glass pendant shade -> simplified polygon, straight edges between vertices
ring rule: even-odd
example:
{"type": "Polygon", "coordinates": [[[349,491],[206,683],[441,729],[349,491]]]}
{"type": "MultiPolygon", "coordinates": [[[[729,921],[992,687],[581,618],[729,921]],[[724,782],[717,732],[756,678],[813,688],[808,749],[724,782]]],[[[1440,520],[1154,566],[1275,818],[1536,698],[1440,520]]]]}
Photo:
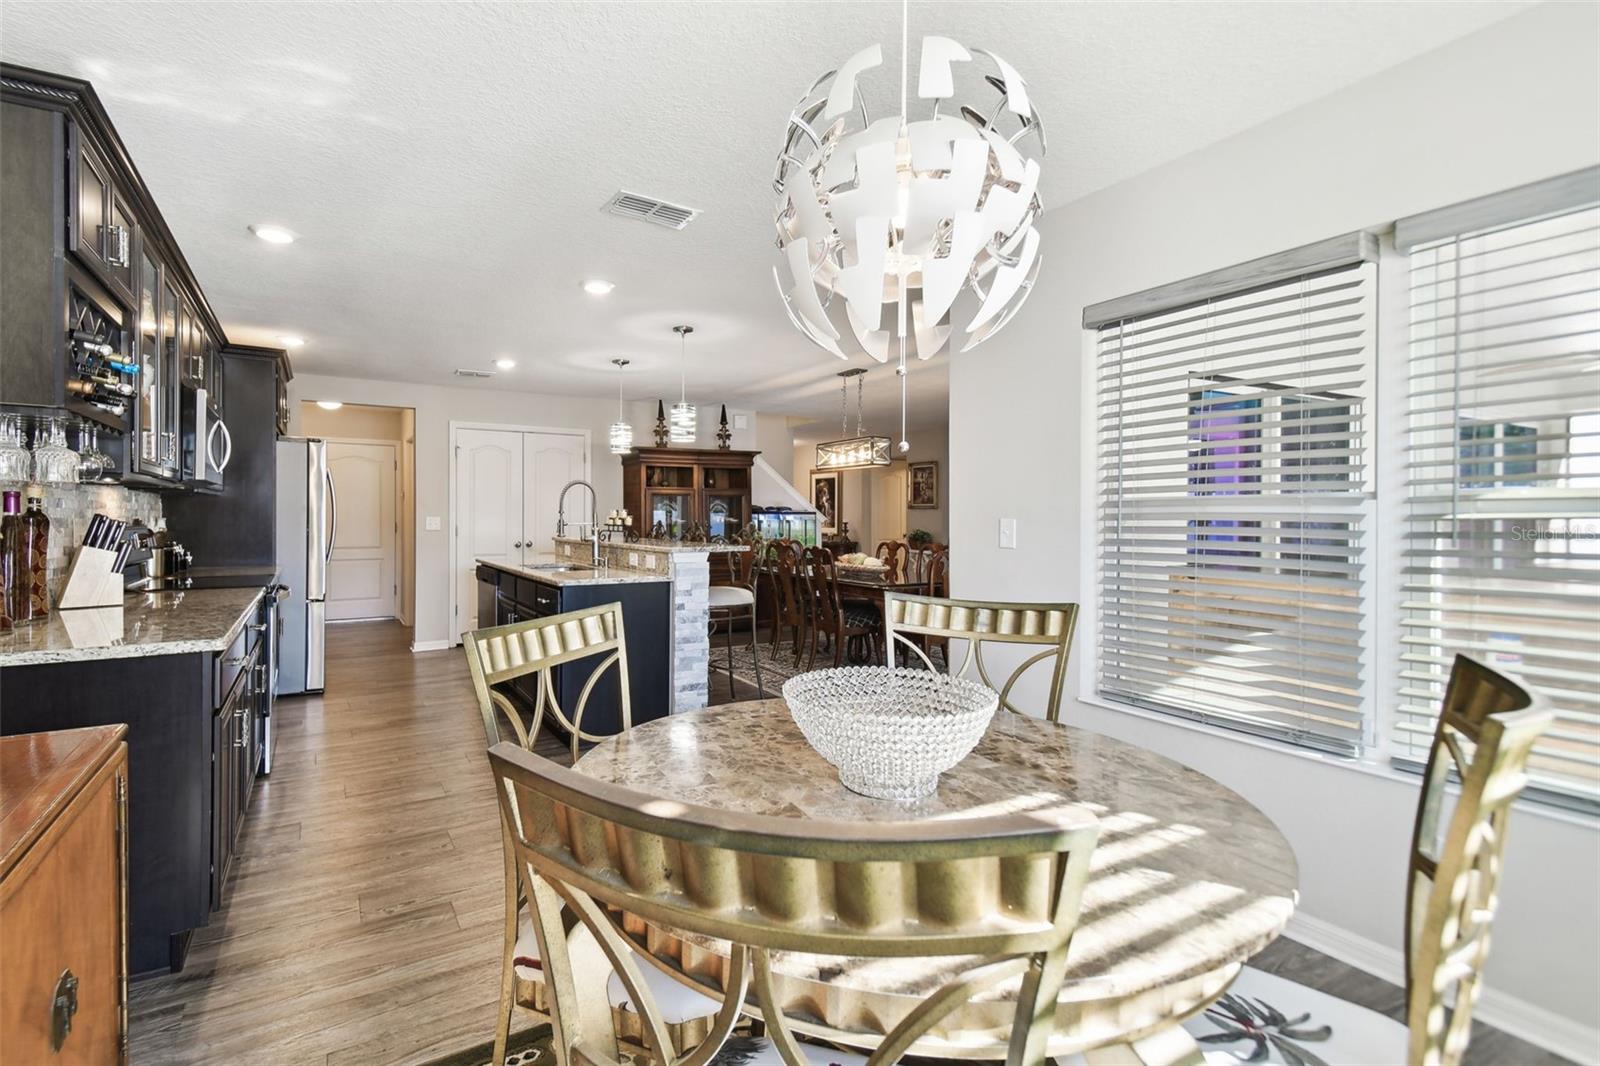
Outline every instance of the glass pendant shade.
{"type": "Polygon", "coordinates": [[[631,425],[626,422],[619,421],[611,424],[609,431],[609,447],[611,454],[625,454],[632,450],[633,444],[633,431],[631,425]]]}
{"type": "Polygon", "coordinates": [[[670,406],[669,413],[669,438],[672,444],[693,444],[697,438],[697,413],[694,405],[680,401],[670,406]]]}
{"type": "Polygon", "coordinates": [[[816,446],[816,468],[836,470],[857,469],[891,465],[892,460],[890,438],[882,436],[861,436],[822,443],[816,446]]]}

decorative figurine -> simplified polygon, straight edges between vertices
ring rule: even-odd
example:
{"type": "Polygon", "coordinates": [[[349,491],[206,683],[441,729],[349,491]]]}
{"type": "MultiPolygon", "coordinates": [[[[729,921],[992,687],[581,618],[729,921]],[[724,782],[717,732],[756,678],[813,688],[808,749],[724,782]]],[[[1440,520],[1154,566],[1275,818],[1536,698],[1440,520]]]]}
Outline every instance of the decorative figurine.
{"type": "Polygon", "coordinates": [[[669,439],[669,431],[664,408],[664,401],[658,399],[658,414],[654,430],[654,438],[657,447],[667,447],[669,439]]]}
{"type": "Polygon", "coordinates": [[[716,435],[717,446],[719,450],[731,450],[731,435],[727,416],[726,405],[722,404],[721,409],[720,423],[716,435]]]}

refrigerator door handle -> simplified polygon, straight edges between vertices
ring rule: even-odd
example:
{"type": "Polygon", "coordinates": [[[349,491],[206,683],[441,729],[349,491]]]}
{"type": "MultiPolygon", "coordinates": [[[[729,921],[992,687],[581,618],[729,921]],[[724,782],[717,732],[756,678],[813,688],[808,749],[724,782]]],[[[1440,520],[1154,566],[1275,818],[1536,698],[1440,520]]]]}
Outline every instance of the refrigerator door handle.
{"type": "Polygon", "coordinates": [[[324,475],[326,479],[329,499],[329,515],[330,527],[326,549],[325,562],[331,562],[331,556],[335,546],[337,534],[337,505],[335,485],[331,475],[331,470],[325,470],[324,475]]]}

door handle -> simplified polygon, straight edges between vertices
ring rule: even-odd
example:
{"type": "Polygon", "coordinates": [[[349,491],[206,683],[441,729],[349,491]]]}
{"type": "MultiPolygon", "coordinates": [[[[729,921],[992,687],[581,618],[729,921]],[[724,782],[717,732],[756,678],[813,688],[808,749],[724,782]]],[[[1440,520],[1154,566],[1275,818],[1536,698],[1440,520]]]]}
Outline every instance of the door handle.
{"type": "Polygon", "coordinates": [[[60,976],[53,995],[51,1010],[51,1042],[52,1050],[59,1053],[72,1029],[72,1019],[78,1009],[78,992],[79,979],[67,968],[60,976]]]}
{"type": "Polygon", "coordinates": [[[331,471],[324,471],[329,494],[329,502],[330,528],[325,558],[325,563],[331,562],[331,555],[335,545],[337,530],[337,505],[335,484],[331,476],[331,471]]]}

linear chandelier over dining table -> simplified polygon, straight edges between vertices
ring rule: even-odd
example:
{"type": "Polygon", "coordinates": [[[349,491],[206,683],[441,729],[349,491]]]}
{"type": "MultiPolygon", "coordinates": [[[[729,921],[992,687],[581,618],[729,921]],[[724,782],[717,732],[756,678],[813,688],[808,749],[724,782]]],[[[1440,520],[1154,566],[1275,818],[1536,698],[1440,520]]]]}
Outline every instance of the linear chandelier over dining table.
{"type": "Polygon", "coordinates": [[[885,436],[864,434],[863,429],[862,400],[865,368],[853,368],[839,373],[841,384],[841,439],[820,443],[816,447],[816,468],[833,470],[859,469],[891,465],[891,440],[885,436]],[[847,385],[852,377],[858,385],[856,434],[848,437],[848,414],[847,385]]]}

